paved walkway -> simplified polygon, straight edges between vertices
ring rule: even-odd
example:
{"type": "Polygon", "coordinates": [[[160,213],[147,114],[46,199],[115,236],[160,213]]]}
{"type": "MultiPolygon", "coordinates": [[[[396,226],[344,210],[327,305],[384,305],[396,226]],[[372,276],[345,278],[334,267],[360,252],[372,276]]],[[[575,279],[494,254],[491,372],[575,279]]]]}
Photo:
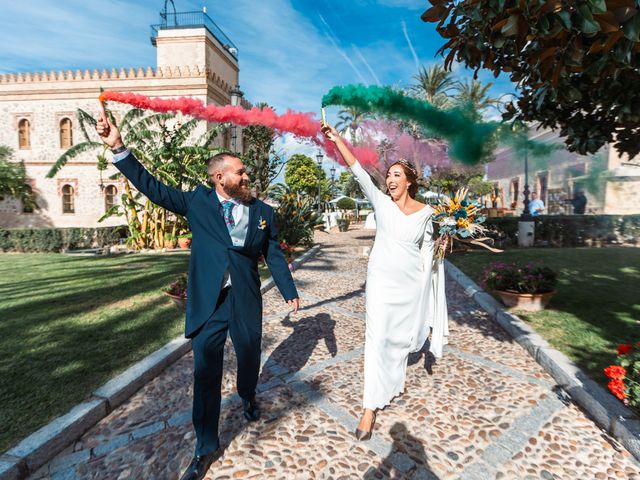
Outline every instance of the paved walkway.
{"type": "MultiPolygon", "coordinates": [[[[372,479],[640,479],[640,468],[631,456],[607,436],[556,388],[552,379],[452,282],[448,283],[452,343],[438,362],[422,354],[411,357],[405,393],[379,415],[374,437],[367,443],[356,442],[351,433],[359,418],[362,386],[366,258],[361,257],[362,247],[372,244],[372,234],[360,230],[344,233],[318,234],[324,249],[295,275],[305,307],[297,317],[290,316],[275,288],[265,296],[264,356],[258,396],[264,416],[258,423],[248,425],[242,420],[240,402],[234,394],[235,359],[229,343],[226,350],[221,435],[225,453],[213,466],[207,479],[263,478],[372,479]]],[[[176,479],[191,457],[195,440],[190,421],[192,359],[190,354],[175,363],[30,479],[176,479]]]]}

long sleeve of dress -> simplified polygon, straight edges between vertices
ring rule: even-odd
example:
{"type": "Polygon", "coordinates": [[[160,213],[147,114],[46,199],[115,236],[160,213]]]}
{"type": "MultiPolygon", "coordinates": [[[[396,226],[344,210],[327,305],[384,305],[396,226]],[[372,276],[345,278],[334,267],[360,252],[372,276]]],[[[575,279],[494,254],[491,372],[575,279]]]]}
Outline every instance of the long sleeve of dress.
{"type": "Polygon", "coordinates": [[[429,220],[426,227],[420,251],[424,270],[427,275],[426,294],[427,310],[427,323],[432,329],[431,333],[430,352],[437,358],[442,357],[444,345],[448,344],[448,337],[449,333],[448,324],[448,313],[445,286],[445,280],[444,261],[434,257],[433,222],[429,220]]]}
{"type": "Polygon", "coordinates": [[[360,185],[365,195],[371,203],[375,210],[379,202],[386,196],[374,184],[370,176],[357,161],[350,168],[356,179],[360,185]]]}

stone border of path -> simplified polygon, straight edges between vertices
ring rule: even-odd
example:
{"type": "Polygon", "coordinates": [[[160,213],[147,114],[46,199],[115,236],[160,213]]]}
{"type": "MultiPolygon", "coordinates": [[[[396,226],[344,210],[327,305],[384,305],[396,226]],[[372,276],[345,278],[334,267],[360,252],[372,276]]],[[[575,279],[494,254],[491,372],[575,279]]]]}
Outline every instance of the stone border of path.
{"type": "MultiPolygon", "coordinates": [[[[49,461],[70,444],[77,440],[87,431],[123,403],[148,382],[157,376],[170,365],[190,351],[191,347],[190,340],[179,337],[152,353],[97,389],[86,401],[81,403],[24,439],[17,445],[0,456],[0,480],[21,480],[49,461]]],[[[292,271],[296,270],[306,262],[317,254],[321,245],[315,245],[299,258],[292,261],[292,271]]],[[[275,286],[273,276],[261,283],[261,293],[263,294],[275,286]]]]}
{"type": "Polygon", "coordinates": [[[602,428],[621,443],[636,459],[640,460],[640,421],[637,416],[592,379],[562,353],[554,349],[522,319],[506,310],[497,300],[483,290],[465,274],[450,262],[445,260],[446,271],[464,290],[467,296],[471,297],[484,310],[503,328],[552,376],[559,386],[565,390],[579,406],[583,408],[595,421],[602,428]]]}

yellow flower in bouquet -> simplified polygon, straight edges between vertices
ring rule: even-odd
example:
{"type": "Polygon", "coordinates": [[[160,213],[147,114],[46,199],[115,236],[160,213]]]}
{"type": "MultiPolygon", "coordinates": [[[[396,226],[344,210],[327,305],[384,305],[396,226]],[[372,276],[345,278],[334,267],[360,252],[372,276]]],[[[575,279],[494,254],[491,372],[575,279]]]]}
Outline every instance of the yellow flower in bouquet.
{"type": "Polygon", "coordinates": [[[468,188],[460,188],[452,198],[445,195],[441,203],[435,207],[435,213],[434,220],[439,226],[439,237],[436,243],[436,254],[437,258],[443,259],[448,245],[452,247],[453,239],[466,243],[482,246],[492,251],[501,251],[494,249],[483,243],[492,239],[486,237],[480,238],[475,238],[479,235],[485,232],[486,228],[481,224],[485,221],[485,217],[479,214],[480,203],[467,200],[468,188]]]}

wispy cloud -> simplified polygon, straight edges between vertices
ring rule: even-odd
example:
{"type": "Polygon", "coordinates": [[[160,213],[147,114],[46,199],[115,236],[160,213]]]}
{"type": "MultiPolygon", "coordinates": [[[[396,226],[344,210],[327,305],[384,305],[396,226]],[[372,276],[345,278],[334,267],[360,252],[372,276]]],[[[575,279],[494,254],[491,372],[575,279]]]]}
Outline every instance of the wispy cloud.
{"type": "Polygon", "coordinates": [[[368,70],[375,81],[378,85],[382,85],[378,77],[357,46],[353,44],[351,44],[352,49],[354,50],[356,54],[365,65],[368,70]]]}
{"type": "Polygon", "coordinates": [[[356,74],[362,83],[367,83],[360,71],[355,65],[348,55],[344,51],[338,44],[339,41],[337,37],[333,32],[330,26],[323,16],[320,13],[319,16],[326,29],[326,37],[328,38],[339,55],[343,57],[343,58],[356,74]]]}
{"type": "Polygon", "coordinates": [[[408,45],[415,63],[416,70],[420,70],[420,63],[414,47],[408,34],[406,23],[403,19],[401,22],[402,28],[403,33],[408,45]]]}

